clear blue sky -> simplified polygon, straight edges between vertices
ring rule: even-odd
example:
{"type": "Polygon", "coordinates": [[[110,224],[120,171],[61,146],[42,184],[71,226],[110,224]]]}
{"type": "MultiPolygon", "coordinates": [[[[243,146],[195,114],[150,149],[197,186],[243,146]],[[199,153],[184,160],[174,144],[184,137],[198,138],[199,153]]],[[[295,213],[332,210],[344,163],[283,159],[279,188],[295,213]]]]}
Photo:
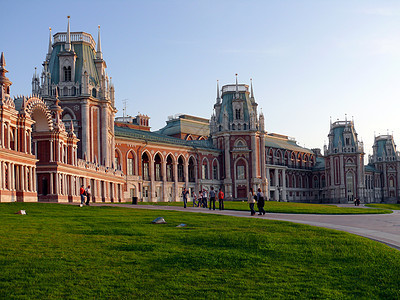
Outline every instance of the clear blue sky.
{"type": "Polygon", "coordinates": [[[373,134],[393,132],[396,142],[400,139],[399,117],[400,109],[400,1],[233,1],[166,1],[38,1],[5,1],[2,5],[2,28],[0,51],[4,51],[10,80],[13,81],[12,94],[30,94],[31,80],[35,65],[40,71],[48,46],[48,27],[52,27],[54,33],[66,30],[67,15],[71,15],[71,31],[84,31],[92,34],[97,41],[97,25],[101,25],[103,55],[116,88],[118,115],[122,115],[122,99],[128,99],[127,108],[129,114],[145,113],[151,117],[150,123],[153,130],[161,128],[170,114],[185,113],[210,118],[216,95],[216,79],[222,84],[234,83],[234,74],[238,73],[240,83],[249,83],[249,78],[253,78],[256,100],[266,116],[266,130],[295,137],[301,146],[322,148],[329,132],[329,120],[344,119],[346,112],[350,120],[353,115],[359,137],[364,141],[366,154],[372,153],[373,134]]]}

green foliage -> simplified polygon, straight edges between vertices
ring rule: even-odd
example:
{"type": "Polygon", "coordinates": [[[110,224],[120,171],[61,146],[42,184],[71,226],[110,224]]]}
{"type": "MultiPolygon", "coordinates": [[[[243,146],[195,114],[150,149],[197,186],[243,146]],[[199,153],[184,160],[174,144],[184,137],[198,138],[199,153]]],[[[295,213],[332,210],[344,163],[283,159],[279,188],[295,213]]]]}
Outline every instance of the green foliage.
{"type": "Polygon", "coordinates": [[[236,298],[272,298],[283,299],[316,298],[333,299],[344,298],[373,298],[400,299],[400,252],[380,243],[342,232],[286,222],[230,217],[215,215],[105,207],[83,207],[67,205],[35,203],[0,204],[0,299],[50,299],[59,298],[78,299],[97,298],[127,299],[236,298]],[[158,216],[163,216],[168,224],[155,225],[150,222],[158,216]],[[27,215],[13,214],[20,209],[26,209],[27,215]],[[176,228],[179,223],[186,223],[188,227],[176,228]]]}
{"type": "MultiPolygon", "coordinates": [[[[266,201],[265,206],[266,212],[273,213],[283,213],[306,214],[383,214],[392,213],[391,208],[387,207],[380,207],[383,209],[370,209],[351,207],[339,207],[335,205],[313,204],[304,203],[286,202],[266,201]]],[[[226,210],[250,211],[249,206],[247,202],[233,201],[225,201],[224,204],[226,210]]],[[[183,202],[143,202],[138,204],[149,205],[174,206],[183,207],[183,202]]],[[[192,203],[190,201],[187,207],[192,207],[192,203]]],[[[218,210],[218,200],[216,203],[216,207],[218,210]]]]}

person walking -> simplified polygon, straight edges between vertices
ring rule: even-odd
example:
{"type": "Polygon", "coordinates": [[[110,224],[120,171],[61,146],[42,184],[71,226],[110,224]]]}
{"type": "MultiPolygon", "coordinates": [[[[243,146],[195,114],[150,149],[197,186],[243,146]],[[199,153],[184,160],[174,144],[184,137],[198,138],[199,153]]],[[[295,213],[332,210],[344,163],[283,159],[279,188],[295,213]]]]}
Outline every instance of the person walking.
{"type": "Polygon", "coordinates": [[[209,204],[209,210],[211,210],[211,206],[213,203],[213,210],[215,210],[215,194],[214,187],[211,186],[209,196],[210,199],[209,204]]]}
{"type": "Polygon", "coordinates": [[[184,204],[184,208],[186,208],[187,202],[187,196],[189,193],[185,187],[183,191],[182,190],[182,195],[184,204]]]}
{"type": "Polygon", "coordinates": [[[219,210],[224,210],[224,194],[221,188],[219,190],[218,196],[219,206],[219,210]]]}
{"type": "Polygon", "coordinates": [[[86,205],[89,206],[91,193],[90,185],[89,184],[85,191],[86,193],[87,200],[86,201],[86,205]]]}
{"type": "Polygon", "coordinates": [[[264,196],[261,190],[261,188],[258,188],[257,199],[257,205],[259,212],[258,216],[259,215],[265,215],[264,204],[265,206],[264,197],[264,196]]]}
{"type": "Polygon", "coordinates": [[[254,193],[253,188],[250,188],[250,190],[248,196],[248,201],[247,201],[249,205],[251,212],[251,216],[254,216],[256,212],[255,213],[254,206],[256,202],[255,198],[256,198],[255,194],[254,193]]]}
{"type": "Polygon", "coordinates": [[[207,208],[207,197],[208,195],[206,190],[204,188],[203,193],[203,207],[206,208],[207,208]]]}
{"type": "Polygon", "coordinates": [[[80,190],[81,203],[80,204],[81,208],[83,205],[84,203],[85,205],[85,192],[86,194],[85,190],[84,185],[81,185],[80,190]]]}

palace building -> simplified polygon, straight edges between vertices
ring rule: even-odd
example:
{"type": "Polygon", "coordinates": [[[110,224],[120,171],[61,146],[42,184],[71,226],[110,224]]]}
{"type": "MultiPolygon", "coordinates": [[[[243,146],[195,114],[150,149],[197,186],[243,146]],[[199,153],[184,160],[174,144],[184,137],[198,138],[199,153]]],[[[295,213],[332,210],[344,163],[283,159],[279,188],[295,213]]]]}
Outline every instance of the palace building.
{"type": "Polygon", "coordinates": [[[344,120],[331,123],[328,143],[322,154],[320,149],[309,149],[299,146],[293,138],[266,131],[263,114],[259,112],[251,80],[250,85],[238,83],[223,85],[220,89],[218,81],[216,99],[210,120],[185,114],[169,117],[166,126],[157,131],[150,131],[149,116],[140,114],[134,117],[116,117],[114,86],[106,72],[107,65],[102,55],[99,26],[97,44],[90,33],[71,31],[68,17],[67,31],[49,35],[49,43],[41,74],[34,74],[32,81],[32,95],[11,97],[10,88],[12,83],[7,77],[5,57],[2,52],[0,62],[0,202],[32,201],[79,202],[79,187],[91,185],[93,202],[115,202],[128,201],[135,197],[142,201],[181,201],[183,188],[187,188],[191,194],[212,188],[223,189],[227,199],[246,199],[250,188],[261,188],[270,200],[323,203],[348,203],[359,197],[363,202],[396,202],[400,197],[400,156],[391,135],[376,136],[372,154],[365,166],[363,144],[359,141],[353,121],[344,120]]]}

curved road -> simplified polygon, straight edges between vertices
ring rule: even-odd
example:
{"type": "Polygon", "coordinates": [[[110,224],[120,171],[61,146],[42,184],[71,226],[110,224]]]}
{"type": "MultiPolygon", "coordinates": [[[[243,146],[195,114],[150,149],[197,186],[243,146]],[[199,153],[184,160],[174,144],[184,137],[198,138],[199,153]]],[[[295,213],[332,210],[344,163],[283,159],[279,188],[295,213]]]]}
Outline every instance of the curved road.
{"type": "Polygon", "coordinates": [[[166,210],[215,214],[230,216],[277,220],[286,221],[333,229],[344,231],[366,237],[386,244],[400,251],[400,211],[395,211],[391,214],[335,215],[298,214],[267,213],[263,216],[250,216],[250,212],[244,211],[223,210],[223,211],[192,207],[182,208],[184,207],[170,206],[136,205],[123,204],[113,204],[93,203],[94,206],[103,206],[101,205],[142,209],[161,210],[166,210]]]}

